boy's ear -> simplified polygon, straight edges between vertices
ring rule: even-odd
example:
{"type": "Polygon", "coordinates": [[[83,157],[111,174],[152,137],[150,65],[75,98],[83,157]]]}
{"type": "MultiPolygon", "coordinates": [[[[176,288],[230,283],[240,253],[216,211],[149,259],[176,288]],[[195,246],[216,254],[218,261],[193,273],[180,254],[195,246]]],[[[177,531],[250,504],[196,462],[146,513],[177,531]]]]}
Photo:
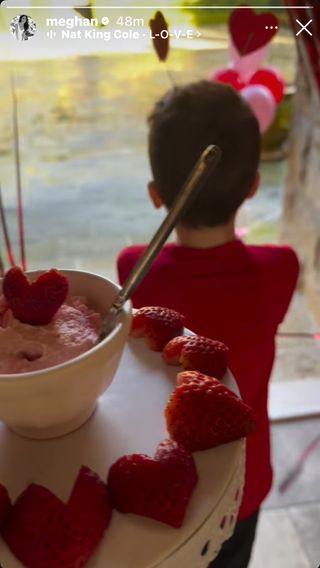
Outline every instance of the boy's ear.
{"type": "Polygon", "coordinates": [[[163,202],[159,195],[155,184],[154,181],[150,181],[148,184],[148,191],[150,198],[152,202],[156,208],[159,208],[163,206],[163,202]]]}
{"type": "Polygon", "coordinates": [[[249,193],[247,196],[247,199],[249,199],[255,196],[255,195],[258,190],[260,183],[260,174],[261,173],[257,172],[255,180],[249,193]]]}

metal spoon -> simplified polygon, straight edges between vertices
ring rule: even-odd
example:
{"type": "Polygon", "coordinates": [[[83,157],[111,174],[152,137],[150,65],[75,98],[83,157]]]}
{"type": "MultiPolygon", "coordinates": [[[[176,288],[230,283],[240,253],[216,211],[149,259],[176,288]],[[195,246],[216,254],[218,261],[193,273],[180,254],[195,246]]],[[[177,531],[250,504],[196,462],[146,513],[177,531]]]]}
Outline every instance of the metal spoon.
{"type": "Polygon", "coordinates": [[[119,292],[104,320],[100,336],[100,340],[104,339],[113,329],[118,315],[120,312],[124,303],[130,298],[137,287],[146,274],[160,250],[175,226],[182,213],[196,196],[209,175],[213,172],[219,161],[221,156],[221,151],[219,147],[214,145],[209,145],[202,154],[175,200],[167,215],[150,242],[148,246],[132,270],[122,288],[119,292]]]}

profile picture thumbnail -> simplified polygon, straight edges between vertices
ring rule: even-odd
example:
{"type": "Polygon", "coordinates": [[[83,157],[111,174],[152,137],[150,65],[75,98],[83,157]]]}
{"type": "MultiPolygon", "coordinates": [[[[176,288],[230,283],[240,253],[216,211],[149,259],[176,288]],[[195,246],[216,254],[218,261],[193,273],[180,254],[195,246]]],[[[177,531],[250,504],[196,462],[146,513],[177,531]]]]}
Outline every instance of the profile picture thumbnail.
{"type": "Polygon", "coordinates": [[[28,15],[22,14],[14,17],[10,24],[11,34],[19,41],[26,41],[35,35],[36,29],[36,25],[32,18],[28,15]]]}

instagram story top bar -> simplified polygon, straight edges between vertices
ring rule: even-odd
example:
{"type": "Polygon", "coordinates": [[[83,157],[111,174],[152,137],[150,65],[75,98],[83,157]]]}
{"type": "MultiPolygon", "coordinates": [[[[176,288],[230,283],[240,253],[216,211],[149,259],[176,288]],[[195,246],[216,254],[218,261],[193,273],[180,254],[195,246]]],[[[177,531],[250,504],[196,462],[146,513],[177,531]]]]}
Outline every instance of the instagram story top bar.
{"type": "MultiPolygon", "coordinates": [[[[124,9],[128,10],[143,9],[156,9],[167,10],[172,9],[176,10],[191,9],[201,10],[202,9],[225,10],[235,9],[235,6],[225,5],[227,6],[214,6],[210,5],[194,6],[190,5],[186,6],[163,6],[153,5],[143,6],[139,5],[135,6],[124,6],[118,5],[116,6],[95,6],[95,9],[114,9],[119,10],[124,9]]],[[[3,7],[10,9],[17,9],[21,8],[28,9],[52,9],[50,8],[59,9],[71,9],[84,8],[84,5],[78,6],[62,6],[58,5],[40,6],[24,6],[19,5],[11,6],[4,5],[3,7]]],[[[299,9],[314,8],[311,6],[302,5],[304,6],[249,6],[253,9],[266,10],[274,9],[278,10],[299,9]]],[[[248,6],[237,6],[237,9],[241,9],[248,8],[248,6]]]]}

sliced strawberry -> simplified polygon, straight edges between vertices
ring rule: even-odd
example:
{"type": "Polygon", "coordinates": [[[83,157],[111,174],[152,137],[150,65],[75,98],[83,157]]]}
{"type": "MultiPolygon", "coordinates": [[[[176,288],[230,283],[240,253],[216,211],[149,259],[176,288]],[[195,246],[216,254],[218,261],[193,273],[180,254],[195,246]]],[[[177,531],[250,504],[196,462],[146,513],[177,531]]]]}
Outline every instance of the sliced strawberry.
{"type": "Polygon", "coordinates": [[[5,487],[1,484],[0,485],[0,530],[3,525],[9,513],[11,505],[11,502],[7,491],[5,487]]]}
{"type": "Polygon", "coordinates": [[[168,342],[174,337],[182,334],[185,319],[183,315],[171,309],[163,307],[152,306],[150,307],[144,307],[139,309],[134,313],[132,322],[131,335],[135,337],[144,337],[150,349],[156,351],[161,351],[168,342]]]}
{"type": "Polygon", "coordinates": [[[194,335],[195,336],[177,337],[170,341],[165,347],[163,351],[164,360],[170,365],[181,364],[184,369],[189,370],[196,370],[200,372],[217,378],[222,379],[227,369],[228,361],[228,356],[229,350],[227,346],[221,342],[210,339],[206,337],[194,335]]]}
{"type": "Polygon", "coordinates": [[[170,397],[165,410],[166,421],[168,430],[172,438],[192,452],[207,449],[245,437],[256,429],[256,421],[252,410],[245,404],[231,391],[218,380],[195,371],[186,371],[178,374],[178,385],[170,397]]]}
{"type": "MultiPolygon", "coordinates": [[[[52,562],[53,555],[61,554],[61,528],[64,518],[64,505],[58,498],[45,488],[38,485],[32,484],[22,493],[13,506],[11,510],[8,518],[2,530],[2,535],[6,543],[16,557],[26,566],[33,568],[42,568],[44,565],[51,568],[56,565],[52,562]]],[[[66,539],[70,537],[69,527],[65,529],[66,539]]]]}
{"type": "Polygon", "coordinates": [[[29,568],[82,568],[87,562],[99,542],[111,519],[111,508],[108,501],[106,485],[96,476],[86,468],[82,468],[68,504],[65,504],[46,488],[35,484],[30,485],[18,498],[12,508],[2,531],[3,538],[15,556],[29,568]],[[90,501],[89,493],[93,494],[90,501]]]}
{"type": "Polygon", "coordinates": [[[109,524],[112,516],[112,508],[108,490],[105,483],[91,470],[87,467],[82,466],[67,505],[67,511],[71,521],[80,531],[85,532],[84,542],[89,550],[93,550],[97,546],[109,524]]]}
{"type": "Polygon", "coordinates": [[[154,459],[146,455],[136,454],[122,457],[110,467],[108,479],[108,485],[113,503],[117,510],[124,513],[133,513],[151,518],[178,528],[182,525],[186,510],[198,478],[194,461],[192,455],[184,448],[172,440],[165,440],[159,444],[154,459]]]}
{"type": "Polygon", "coordinates": [[[32,325],[43,325],[48,324],[67,297],[69,285],[67,279],[62,273],[57,270],[53,269],[40,275],[34,282],[30,282],[22,270],[18,267],[14,267],[7,272],[3,281],[3,292],[7,303],[16,318],[22,322],[32,325]]]}

